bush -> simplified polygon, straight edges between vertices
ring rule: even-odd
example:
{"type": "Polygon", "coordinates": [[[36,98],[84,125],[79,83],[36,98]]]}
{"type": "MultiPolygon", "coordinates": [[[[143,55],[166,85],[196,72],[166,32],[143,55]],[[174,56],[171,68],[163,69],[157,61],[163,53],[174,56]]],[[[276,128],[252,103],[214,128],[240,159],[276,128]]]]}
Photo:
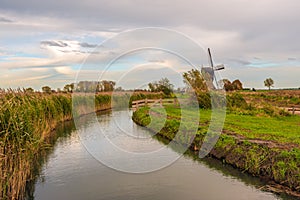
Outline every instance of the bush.
{"type": "Polygon", "coordinates": [[[291,114],[283,109],[282,108],[279,112],[279,115],[282,116],[291,116],[291,114]]]}
{"type": "Polygon", "coordinates": [[[268,106],[264,106],[262,109],[264,113],[270,116],[274,116],[275,112],[274,108],[272,106],[266,105],[268,106]]]}
{"type": "Polygon", "coordinates": [[[241,94],[237,93],[233,93],[232,95],[228,96],[227,96],[226,100],[227,98],[227,107],[230,109],[238,108],[247,109],[248,105],[247,103],[241,94]]]}
{"type": "Polygon", "coordinates": [[[212,105],[211,104],[211,97],[209,93],[207,92],[200,92],[202,93],[198,93],[197,99],[199,104],[199,108],[208,109],[210,109],[212,105]]]}

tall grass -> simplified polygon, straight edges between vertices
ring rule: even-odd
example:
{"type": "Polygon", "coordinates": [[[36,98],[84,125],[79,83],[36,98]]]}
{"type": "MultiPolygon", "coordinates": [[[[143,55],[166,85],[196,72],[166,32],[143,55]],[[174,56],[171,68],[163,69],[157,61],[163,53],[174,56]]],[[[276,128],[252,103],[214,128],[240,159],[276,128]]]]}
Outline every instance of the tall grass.
{"type": "MultiPolygon", "coordinates": [[[[0,99],[0,169],[0,185],[1,199],[23,199],[24,197],[26,182],[32,178],[32,173],[40,151],[45,147],[45,139],[49,137],[49,133],[56,127],[59,122],[72,119],[72,98],[70,94],[57,94],[29,93],[17,91],[10,91],[1,94],[0,99]]],[[[95,99],[96,104],[96,109],[110,108],[110,95],[97,95],[95,99]]],[[[86,97],[77,97],[75,99],[78,104],[85,104],[89,99],[86,97]]],[[[88,114],[86,113],[78,113],[81,114],[88,114]]]]}
{"type": "Polygon", "coordinates": [[[16,92],[10,91],[0,95],[0,160],[1,158],[0,167],[1,168],[0,175],[0,189],[2,199],[22,199],[25,189],[26,181],[31,178],[31,173],[33,169],[33,164],[43,144],[43,142],[50,132],[59,122],[73,118],[72,117],[72,112],[71,96],[67,94],[47,95],[40,93],[36,93],[16,92]]]}

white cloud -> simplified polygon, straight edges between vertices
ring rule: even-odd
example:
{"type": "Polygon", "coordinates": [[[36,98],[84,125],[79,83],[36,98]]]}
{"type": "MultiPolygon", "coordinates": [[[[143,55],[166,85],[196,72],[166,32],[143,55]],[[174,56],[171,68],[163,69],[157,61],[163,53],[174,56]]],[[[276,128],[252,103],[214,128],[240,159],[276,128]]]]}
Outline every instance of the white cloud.
{"type": "Polygon", "coordinates": [[[55,67],[55,69],[58,73],[68,75],[75,75],[74,69],[73,71],[70,66],[61,66],[59,67],[55,67]]]}

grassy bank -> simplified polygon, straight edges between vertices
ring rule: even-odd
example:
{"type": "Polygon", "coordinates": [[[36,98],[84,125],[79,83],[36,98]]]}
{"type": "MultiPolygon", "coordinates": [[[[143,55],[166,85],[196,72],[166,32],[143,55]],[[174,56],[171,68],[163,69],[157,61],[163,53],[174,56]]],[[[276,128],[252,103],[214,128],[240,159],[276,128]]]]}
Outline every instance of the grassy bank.
{"type": "Polygon", "coordinates": [[[51,131],[60,123],[66,120],[72,120],[73,114],[77,117],[95,111],[109,109],[113,106],[128,107],[128,102],[138,99],[149,98],[160,98],[162,94],[143,94],[135,93],[131,95],[124,93],[111,97],[111,94],[98,94],[94,97],[87,94],[78,94],[73,99],[71,94],[58,93],[56,94],[18,92],[9,92],[0,94],[0,172],[0,199],[23,199],[25,193],[26,183],[33,178],[34,172],[40,156],[45,148],[49,148],[48,138],[51,137],[51,131]],[[76,111],[72,112],[72,105],[76,106],[76,111]],[[124,99],[128,100],[125,104],[124,99]]]}
{"type": "MultiPolygon", "coordinates": [[[[300,117],[286,114],[277,109],[272,107],[273,112],[269,112],[269,110],[262,107],[252,107],[239,96],[227,98],[228,109],[222,134],[210,154],[210,155],[253,175],[261,177],[268,180],[276,185],[276,189],[269,186],[268,190],[278,191],[278,186],[284,186],[280,190],[296,196],[300,194],[300,146],[299,127],[300,117]]],[[[185,120],[193,122],[196,114],[194,110],[184,107],[179,108],[172,105],[165,105],[164,108],[142,108],[133,114],[133,120],[140,125],[145,126],[158,133],[169,140],[173,140],[175,138],[177,142],[184,145],[188,143],[192,138],[183,132],[178,132],[182,115],[191,117],[185,120]]],[[[195,137],[190,148],[197,151],[200,147],[210,125],[211,113],[210,109],[202,109],[200,112],[200,119],[199,123],[189,123],[188,128],[196,126],[196,130],[195,137]]]]}

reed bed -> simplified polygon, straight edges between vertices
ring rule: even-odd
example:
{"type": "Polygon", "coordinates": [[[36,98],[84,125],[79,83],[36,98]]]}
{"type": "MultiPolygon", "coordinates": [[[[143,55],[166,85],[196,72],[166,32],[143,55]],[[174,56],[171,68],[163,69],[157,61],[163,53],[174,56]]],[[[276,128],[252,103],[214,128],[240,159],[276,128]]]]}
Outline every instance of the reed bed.
{"type": "MultiPolygon", "coordinates": [[[[0,97],[0,161],[0,185],[1,199],[24,199],[26,182],[32,178],[32,173],[40,151],[47,146],[45,139],[50,136],[50,132],[56,127],[59,122],[72,119],[72,98],[71,94],[57,94],[29,93],[17,91],[7,91],[6,93],[2,93],[0,97]]],[[[110,106],[110,98],[107,94],[105,97],[97,97],[97,107],[98,109],[110,106]]],[[[85,104],[90,99],[87,97],[78,97],[76,100],[78,104],[85,104]]],[[[80,113],[79,115],[86,114],[88,113],[80,113]]]]}
{"type": "Polygon", "coordinates": [[[27,180],[31,179],[31,173],[33,169],[33,165],[39,152],[44,145],[44,141],[50,132],[59,122],[73,118],[72,117],[72,111],[71,96],[67,94],[49,95],[38,93],[31,93],[10,91],[1,94],[0,99],[0,160],[1,158],[0,167],[1,168],[0,175],[0,189],[2,199],[23,199],[27,180]]]}

